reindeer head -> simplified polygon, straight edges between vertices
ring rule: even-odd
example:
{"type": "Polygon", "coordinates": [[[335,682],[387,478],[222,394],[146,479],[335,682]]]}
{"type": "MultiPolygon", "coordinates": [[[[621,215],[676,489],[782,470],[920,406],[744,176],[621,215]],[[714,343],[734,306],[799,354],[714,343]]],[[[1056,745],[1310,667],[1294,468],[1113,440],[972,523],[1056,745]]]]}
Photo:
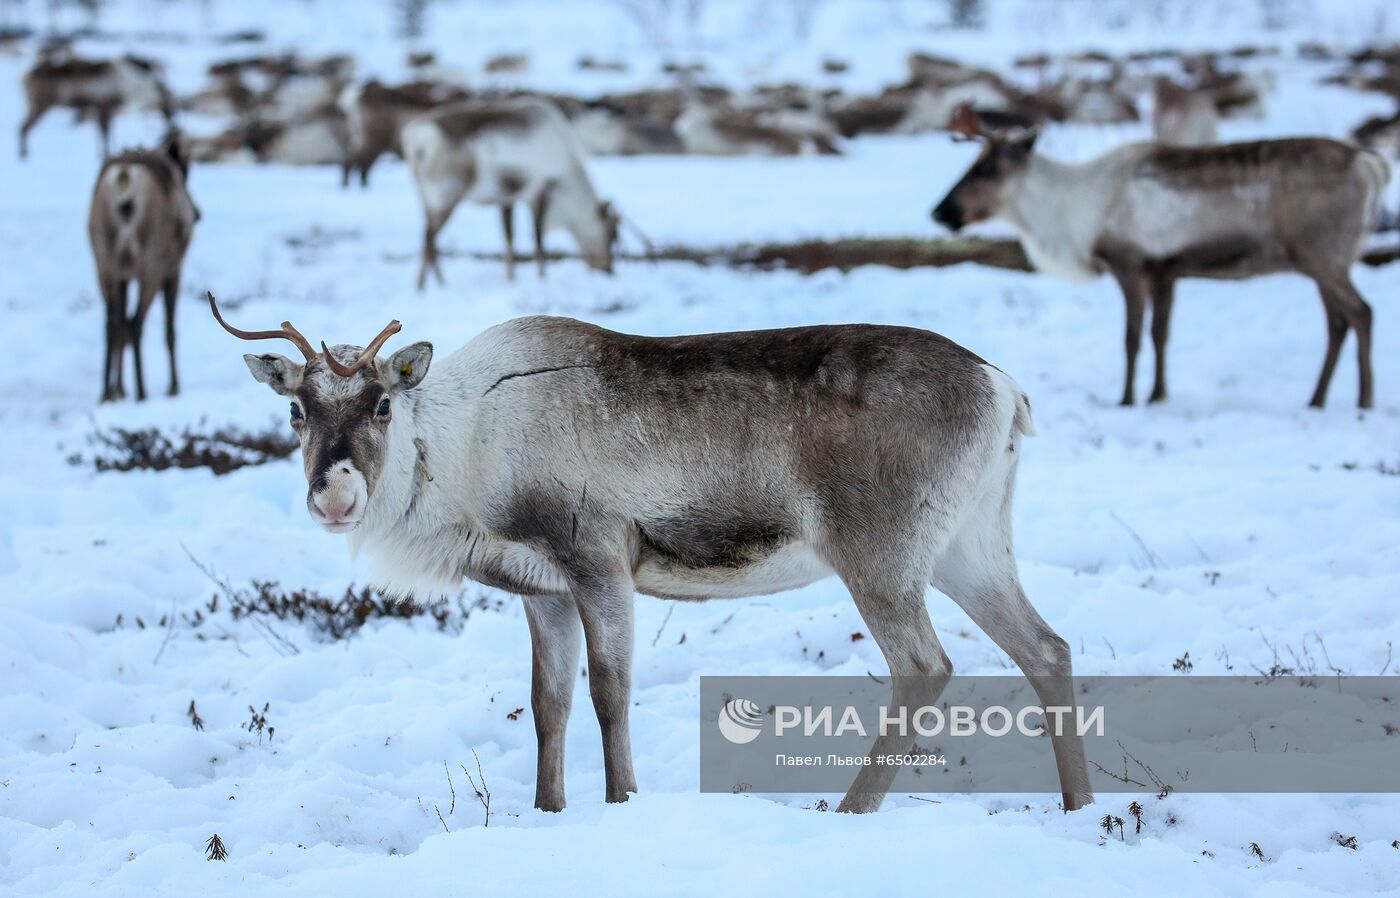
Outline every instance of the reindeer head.
{"type": "Polygon", "coordinates": [[[967,225],[993,218],[1001,212],[1010,186],[1022,175],[1031,157],[1037,135],[1033,130],[1002,134],[985,132],[971,107],[964,104],[954,114],[951,130],[963,139],[982,141],[983,147],[976,161],[931,213],[935,221],[955,232],[967,225]]]}
{"type": "Polygon", "coordinates": [[[284,339],[296,346],[305,358],[302,364],[276,353],[243,356],[254,378],[290,400],[290,422],[300,439],[308,484],[307,507],[312,519],[331,533],[346,533],[358,526],[383,470],[388,447],[389,429],[398,395],[419,385],[428,372],[433,350],[429,342],[414,343],[384,360],[375,358],[384,342],[400,330],[399,321],[391,321],[366,348],[344,345],[329,347],[323,342],[319,354],[289,322],[283,322],[280,330],[250,332],[233,328],[223,320],[211,292],[208,297],[214,317],[225,330],[243,340],[284,339]]]}
{"type": "Polygon", "coordinates": [[[599,201],[592,209],[590,215],[591,219],[585,228],[581,228],[576,234],[582,256],[589,267],[609,274],[613,272],[614,253],[618,239],[621,216],[609,201],[599,201]]]}

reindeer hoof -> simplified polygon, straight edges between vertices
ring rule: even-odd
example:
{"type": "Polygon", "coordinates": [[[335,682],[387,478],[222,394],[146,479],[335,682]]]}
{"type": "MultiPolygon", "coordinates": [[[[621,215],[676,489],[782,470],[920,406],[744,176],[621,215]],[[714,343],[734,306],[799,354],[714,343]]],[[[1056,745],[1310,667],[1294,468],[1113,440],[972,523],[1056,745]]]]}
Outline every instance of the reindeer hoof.
{"type": "Polygon", "coordinates": [[[1081,809],[1094,803],[1094,797],[1092,792],[1084,792],[1080,793],[1066,793],[1062,795],[1063,806],[1065,812],[1069,812],[1081,809]]]}

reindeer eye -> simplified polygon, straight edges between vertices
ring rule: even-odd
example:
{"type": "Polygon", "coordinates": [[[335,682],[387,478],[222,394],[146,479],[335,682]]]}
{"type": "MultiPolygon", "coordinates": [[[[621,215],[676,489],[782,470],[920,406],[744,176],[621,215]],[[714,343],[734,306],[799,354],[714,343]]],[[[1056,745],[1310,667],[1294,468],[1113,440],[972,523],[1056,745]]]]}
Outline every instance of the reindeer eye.
{"type": "Polygon", "coordinates": [[[379,404],[376,411],[379,416],[383,417],[389,415],[391,409],[390,400],[387,398],[383,398],[379,404]]]}
{"type": "Polygon", "coordinates": [[[297,403],[293,402],[290,406],[290,419],[294,422],[302,420],[303,415],[297,403]]]}

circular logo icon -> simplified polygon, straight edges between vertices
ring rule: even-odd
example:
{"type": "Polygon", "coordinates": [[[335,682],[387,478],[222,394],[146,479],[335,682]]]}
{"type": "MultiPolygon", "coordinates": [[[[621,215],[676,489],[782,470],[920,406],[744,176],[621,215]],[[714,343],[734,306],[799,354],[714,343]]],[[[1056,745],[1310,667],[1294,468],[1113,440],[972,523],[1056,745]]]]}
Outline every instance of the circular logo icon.
{"type": "Polygon", "coordinates": [[[721,733],[731,744],[742,745],[751,742],[759,736],[762,728],[762,711],[754,702],[744,699],[732,699],[725,704],[718,718],[718,725],[721,733]]]}

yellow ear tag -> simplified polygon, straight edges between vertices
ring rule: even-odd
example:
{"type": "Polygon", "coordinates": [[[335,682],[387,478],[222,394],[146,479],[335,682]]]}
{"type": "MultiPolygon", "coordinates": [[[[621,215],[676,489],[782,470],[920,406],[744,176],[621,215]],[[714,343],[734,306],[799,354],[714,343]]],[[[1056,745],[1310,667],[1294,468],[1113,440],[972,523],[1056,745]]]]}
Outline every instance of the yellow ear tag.
{"type": "Polygon", "coordinates": [[[406,377],[409,376],[413,373],[413,368],[411,364],[405,363],[401,368],[401,375],[406,377]]]}

